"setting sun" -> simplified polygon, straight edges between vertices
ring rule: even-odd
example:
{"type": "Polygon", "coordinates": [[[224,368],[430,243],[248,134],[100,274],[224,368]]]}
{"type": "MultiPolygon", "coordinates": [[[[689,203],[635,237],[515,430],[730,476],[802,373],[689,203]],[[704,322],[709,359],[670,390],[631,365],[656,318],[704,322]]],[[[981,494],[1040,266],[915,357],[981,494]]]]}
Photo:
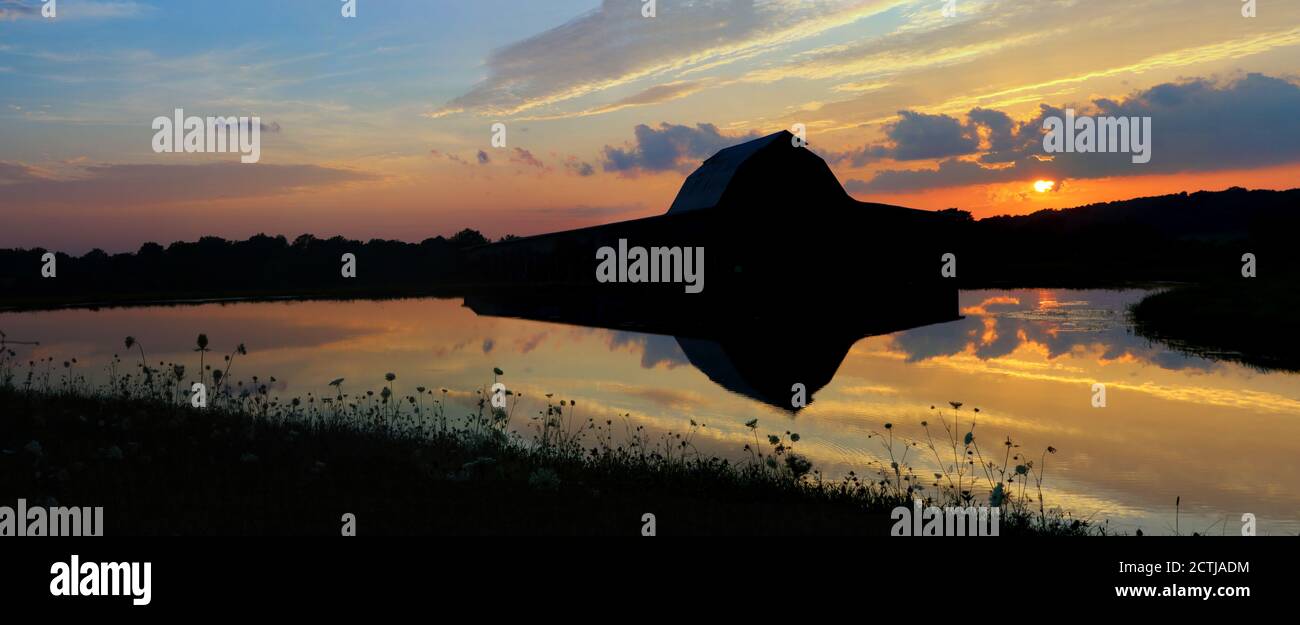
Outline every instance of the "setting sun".
{"type": "Polygon", "coordinates": [[[1038,180],[1033,183],[1035,191],[1039,193],[1044,193],[1053,189],[1055,185],[1055,181],[1043,180],[1038,180]]]}

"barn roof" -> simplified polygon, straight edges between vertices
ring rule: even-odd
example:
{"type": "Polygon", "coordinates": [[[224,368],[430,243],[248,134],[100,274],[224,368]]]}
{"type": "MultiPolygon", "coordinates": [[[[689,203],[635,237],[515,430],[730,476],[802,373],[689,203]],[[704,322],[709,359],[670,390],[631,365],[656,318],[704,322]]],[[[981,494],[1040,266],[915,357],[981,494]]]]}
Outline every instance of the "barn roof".
{"type": "Polygon", "coordinates": [[[724,149],[703,162],[701,166],[686,179],[667,214],[680,213],[713,207],[718,204],[741,165],[765,148],[782,140],[789,142],[794,136],[789,132],[785,130],[724,149]]]}

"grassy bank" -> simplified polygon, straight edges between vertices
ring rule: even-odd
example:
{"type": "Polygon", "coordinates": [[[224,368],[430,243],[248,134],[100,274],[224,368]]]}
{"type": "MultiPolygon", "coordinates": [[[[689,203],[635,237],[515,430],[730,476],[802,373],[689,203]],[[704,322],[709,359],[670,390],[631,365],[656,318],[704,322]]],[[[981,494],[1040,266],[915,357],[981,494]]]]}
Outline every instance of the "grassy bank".
{"type": "MultiPolygon", "coordinates": [[[[904,460],[836,480],[825,479],[798,450],[799,436],[791,432],[769,434],[755,420],[746,425],[754,438],[737,462],[702,455],[694,444],[704,425],[691,422],[680,431],[652,435],[629,421],[576,417],[572,401],[545,398],[545,408],[528,417],[517,413],[520,397],[509,395],[506,408],[492,408],[487,384],[470,402],[450,402],[448,390],[417,387],[411,395],[396,395],[392,373],[378,392],[347,393],[348,382],[335,380],[333,397],[275,398],[258,378],[231,384],[230,366],[247,353],[240,345],[220,367],[201,366],[202,380],[212,388],[207,408],[192,408],[187,391],[196,378],[177,363],[129,367],[116,358],[105,383],[94,387],[78,374],[76,362],[20,362],[12,350],[3,350],[0,367],[0,506],[25,498],[31,505],[104,506],[105,534],[340,534],[342,514],[355,514],[359,534],[638,534],[646,513],[654,513],[659,534],[889,534],[891,509],[920,497],[936,504],[983,505],[990,489],[1002,510],[1001,534],[1101,534],[1100,529],[1044,507],[1041,502],[1042,466],[1012,453],[1010,440],[996,462],[951,468],[924,486],[904,460]],[[987,471],[986,495],[979,495],[981,471],[987,471]]],[[[930,448],[957,459],[974,447],[973,432],[963,440],[954,415],[950,449],[930,448]]],[[[887,425],[879,440],[889,453],[917,453],[887,425]]]]}
{"type": "Polygon", "coordinates": [[[1300,371],[1300,334],[1293,330],[1300,310],[1300,283],[1289,280],[1244,279],[1180,287],[1151,295],[1135,305],[1132,310],[1135,331],[1142,336],[1166,343],[1184,352],[1239,362],[1258,368],[1300,371]]]}

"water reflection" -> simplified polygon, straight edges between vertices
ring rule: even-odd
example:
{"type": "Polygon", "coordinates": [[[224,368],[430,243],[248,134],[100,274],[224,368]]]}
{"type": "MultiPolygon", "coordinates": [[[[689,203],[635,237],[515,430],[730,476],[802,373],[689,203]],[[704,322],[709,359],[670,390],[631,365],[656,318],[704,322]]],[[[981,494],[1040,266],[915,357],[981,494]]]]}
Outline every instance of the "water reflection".
{"type": "Polygon", "coordinates": [[[916,436],[922,419],[934,419],[929,407],[956,400],[981,409],[978,433],[990,442],[1011,436],[1027,450],[1058,447],[1048,466],[1047,501],[1122,529],[1159,533],[1171,532],[1174,498],[1181,497],[1183,530],[1237,533],[1242,512],[1256,513],[1262,531],[1293,534],[1300,530],[1300,376],[1183,355],[1136,337],[1124,312],[1144,295],[1141,291],[1011,290],[960,293],[960,319],[896,329],[866,327],[866,311],[845,311],[835,324],[755,310],[747,322],[718,325],[680,319],[660,328],[654,318],[619,327],[576,325],[477,314],[459,300],[419,300],[265,303],[0,314],[0,328],[12,339],[41,340],[40,347],[19,347],[25,358],[79,358],[79,371],[99,377],[128,334],[140,339],[150,360],[197,364],[193,337],[204,331],[218,353],[244,341],[251,354],[235,363],[232,378],[277,376],[281,396],[329,393],[328,381],[345,376],[354,392],[380,388],[385,371],[397,372],[397,393],[421,386],[451,389],[467,409],[496,366],[505,370],[504,382],[523,397],[523,413],[543,407],[545,393],[577,400],[580,417],[626,419],[655,433],[680,428],[691,418],[709,424],[697,440],[704,451],[735,458],[752,435],[742,424],[758,417],[761,432],[799,431],[802,450],[829,476],[862,469],[882,452],[868,434],[890,421],[900,434],[916,436]],[[791,378],[802,378],[817,399],[795,417],[783,409],[791,378]],[[1095,381],[1108,384],[1108,408],[1092,408],[1090,387],[1095,381]]]}
{"type": "MultiPolygon", "coordinates": [[[[569,293],[561,296],[497,294],[466,297],[465,304],[478,314],[550,321],[594,327],[639,329],[643,340],[643,365],[648,368],[665,361],[680,364],[683,358],[720,387],[780,409],[798,413],[815,400],[817,391],[829,384],[852,346],[863,337],[893,333],[927,324],[956,320],[956,303],[941,296],[935,299],[915,298],[880,303],[874,310],[844,314],[839,310],[815,313],[802,306],[783,305],[776,301],[761,310],[715,302],[705,307],[683,308],[679,302],[664,303],[654,299],[611,301],[599,298],[577,299],[569,293]],[[677,350],[666,344],[666,334],[672,334],[677,350]]],[[[633,340],[621,330],[617,340],[633,340]]]]}

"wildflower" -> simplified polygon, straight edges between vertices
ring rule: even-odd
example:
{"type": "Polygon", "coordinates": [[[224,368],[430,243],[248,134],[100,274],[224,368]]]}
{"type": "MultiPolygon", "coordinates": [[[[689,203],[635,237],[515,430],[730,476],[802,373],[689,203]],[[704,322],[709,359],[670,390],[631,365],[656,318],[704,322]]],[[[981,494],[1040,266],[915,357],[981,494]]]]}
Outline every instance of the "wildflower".
{"type": "Polygon", "coordinates": [[[955,409],[960,409],[963,404],[963,402],[951,401],[947,402],[955,409]]]}
{"type": "Polygon", "coordinates": [[[751,429],[756,429],[758,420],[755,418],[745,423],[744,426],[751,429]]]}
{"type": "Polygon", "coordinates": [[[396,377],[394,373],[389,372],[385,374],[385,380],[389,382],[390,382],[394,381],[396,377]]]}

